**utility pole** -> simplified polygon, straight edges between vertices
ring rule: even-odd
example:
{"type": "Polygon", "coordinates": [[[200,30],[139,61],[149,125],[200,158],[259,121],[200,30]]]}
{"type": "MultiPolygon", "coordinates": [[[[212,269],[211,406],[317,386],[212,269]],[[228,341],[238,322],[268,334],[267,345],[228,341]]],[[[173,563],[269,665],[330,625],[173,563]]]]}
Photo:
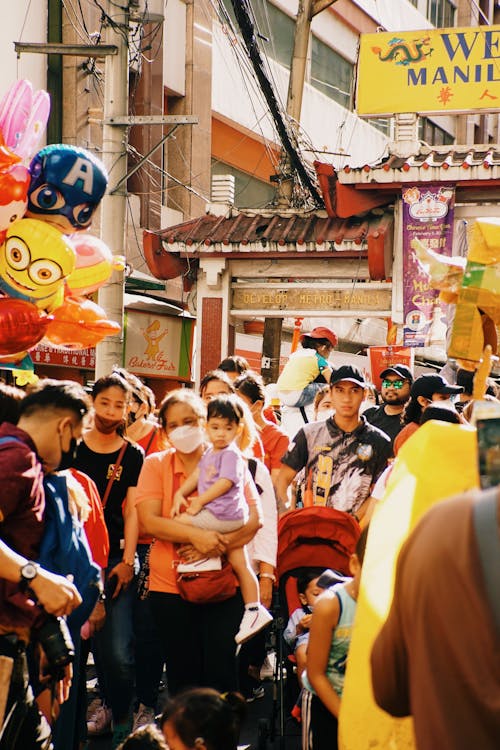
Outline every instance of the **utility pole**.
{"type": "MultiPolygon", "coordinates": [[[[306,72],[311,23],[313,16],[332,4],[337,0],[299,0],[295,27],[294,46],[290,70],[289,84],[286,109],[290,124],[297,135],[299,129],[306,72]]],[[[279,369],[281,345],[282,318],[265,318],[264,327],[261,374],[266,382],[276,382],[279,375],[279,369]]],[[[288,154],[285,159],[285,178],[280,181],[278,191],[278,207],[282,209],[290,208],[294,184],[291,160],[288,154]]]]}
{"type": "MultiPolygon", "coordinates": [[[[101,238],[114,254],[126,255],[125,239],[127,191],[127,159],[128,125],[126,121],[128,114],[129,72],[128,68],[129,60],[128,40],[129,22],[129,0],[117,3],[112,0],[105,0],[107,18],[112,19],[112,24],[108,23],[106,30],[106,42],[117,46],[118,54],[106,58],[104,87],[103,160],[108,172],[110,180],[107,192],[101,202],[101,238]],[[111,122],[116,117],[119,121],[119,125],[111,122]]],[[[96,379],[111,372],[113,365],[122,365],[124,332],[124,274],[115,271],[109,281],[99,291],[98,300],[109,318],[121,324],[121,333],[104,339],[96,348],[96,364],[95,375],[96,379]]]]}

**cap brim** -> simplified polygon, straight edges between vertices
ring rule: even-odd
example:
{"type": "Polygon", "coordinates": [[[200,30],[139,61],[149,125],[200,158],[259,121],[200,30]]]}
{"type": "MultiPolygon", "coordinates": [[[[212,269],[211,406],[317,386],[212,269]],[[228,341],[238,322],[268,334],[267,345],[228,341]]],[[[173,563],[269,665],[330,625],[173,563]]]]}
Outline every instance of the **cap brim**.
{"type": "Polygon", "coordinates": [[[459,386],[449,385],[444,387],[438,391],[441,395],[442,394],[456,395],[464,392],[464,386],[459,386]]]}
{"type": "Polygon", "coordinates": [[[337,380],[331,380],[330,382],[330,386],[343,382],[351,382],[363,388],[367,386],[366,382],[358,380],[354,378],[344,377],[337,380]]]}

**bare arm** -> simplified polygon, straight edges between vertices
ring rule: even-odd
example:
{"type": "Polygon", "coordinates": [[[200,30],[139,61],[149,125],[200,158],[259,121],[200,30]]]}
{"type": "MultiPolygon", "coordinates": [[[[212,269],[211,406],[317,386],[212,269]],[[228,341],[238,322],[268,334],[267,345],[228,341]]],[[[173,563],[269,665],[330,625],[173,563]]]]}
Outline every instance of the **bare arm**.
{"type": "Polygon", "coordinates": [[[336,718],[340,709],[340,698],[329,681],[326,672],[329,654],[334,631],[338,623],[340,612],[339,602],[335,595],[330,598],[322,598],[315,605],[311,621],[307,653],[307,676],[318,697],[324,705],[336,718]]]}
{"type": "Polygon", "coordinates": [[[226,537],[218,532],[200,529],[194,526],[180,523],[174,519],[164,517],[161,512],[162,500],[158,499],[146,499],[137,504],[137,508],[140,524],[145,533],[165,541],[182,544],[191,544],[197,551],[206,556],[218,556],[224,553],[226,546],[226,537]]]}
{"type": "Polygon", "coordinates": [[[195,469],[186,479],[180,486],[179,491],[184,497],[187,497],[193,493],[197,488],[198,481],[199,477],[199,469],[195,469]]]}
{"type": "MultiPolygon", "coordinates": [[[[61,616],[70,614],[82,601],[76,587],[67,578],[49,572],[39,566],[37,575],[29,586],[37,598],[38,603],[50,614],[61,616]]],[[[29,561],[24,557],[16,553],[0,539],[0,568],[2,578],[14,583],[18,583],[20,579],[20,569],[29,561]]]]}
{"type": "Polygon", "coordinates": [[[249,517],[247,523],[239,529],[224,535],[227,543],[227,549],[229,550],[244,546],[246,544],[251,541],[257,532],[262,526],[262,521],[259,506],[255,504],[249,506],[249,517]]]}
{"type": "Polygon", "coordinates": [[[199,506],[204,506],[229,491],[233,485],[231,480],[224,478],[220,478],[213,483],[207,490],[196,497],[193,501],[199,506]]]}
{"type": "Polygon", "coordinates": [[[327,383],[330,383],[330,381],[332,373],[332,369],[330,368],[324,368],[321,373],[322,375],[325,379],[327,383]]]}
{"type": "Polygon", "coordinates": [[[283,463],[276,481],[276,490],[278,505],[278,511],[280,515],[294,508],[295,506],[289,496],[288,488],[298,472],[283,463]]]}
{"type": "Polygon", "coordinates": [[[136,487],[129,487],[123,506],[124,528],[124,545],[122,559],[110,572],[108,577],[115,576],[119,579],[112,598],[116,598],[122,589],[126,588],[134,576],[134,564],[139,530],[139,526],[137,512],[135,504],[136,487]]]}

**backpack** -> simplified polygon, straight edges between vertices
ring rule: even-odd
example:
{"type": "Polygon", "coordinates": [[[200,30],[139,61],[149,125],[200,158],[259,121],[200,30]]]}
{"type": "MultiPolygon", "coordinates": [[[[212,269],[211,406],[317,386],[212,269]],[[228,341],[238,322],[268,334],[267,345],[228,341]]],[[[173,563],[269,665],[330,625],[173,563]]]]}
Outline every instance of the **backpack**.
{"type": "Polygon", "coordinates": [[[99,596],[101,584],[101,574],[100,567],[94,563],[82,523],[71,514],[69,508],[68,491],[65,477],[52,474],[44,477],[44,484],[46,505],[45,512],[45,529],[41,544],[38,562],[47,570],[63,576],[72,575],[74,583],[82,598],[82,603],[68,616],[68,625],[71,630],[80,629],[93,610],[99,596]]]}

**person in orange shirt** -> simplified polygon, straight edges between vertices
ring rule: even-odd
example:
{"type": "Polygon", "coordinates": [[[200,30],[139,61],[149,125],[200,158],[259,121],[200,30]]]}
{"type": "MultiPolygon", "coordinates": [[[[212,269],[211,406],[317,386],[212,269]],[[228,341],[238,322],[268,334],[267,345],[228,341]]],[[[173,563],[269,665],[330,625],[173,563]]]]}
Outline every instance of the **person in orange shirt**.
{"type": "Polygon", "coordinates": [[[191,563],[203,557],[219,556],[229,549],[242,546],[250,541],[261,526],[259,500],[255,490],[249,505],[249,520],[240,530],[224,534],[180,523],[170,517],[175,493],[190,474],[195,470],[206,447],[204,430],[205,406],[199,397],[187,388],[170,392],[161,404],[159,415],[161,430],[172,447],[162,452],[146,457],[138,482],[136,505],[142,531],[156,537],[150,555],[149,599],[164,649],[169,690],[171,696],[190,685],[208,685],[223,691],[237,689],[236,651],[234,639],[244,610],[240,592],[222,602],[205,604],[194,604],[181,598],[177,584],[175,563],[180,560],[191,563]]]}
{"type": "Polygon", "coordinates": [[[289,437],[278,426],[266,419],[264,414],[265,394],[264,384],[261,377],[251,371],[247,371],[234,381],[234,386],[239,396],[249,407],[260,437],[264,451],[263,461],[270,473],[274,484],[281,467],[281,459],[287,450],[289,443],[289,437]]]}

